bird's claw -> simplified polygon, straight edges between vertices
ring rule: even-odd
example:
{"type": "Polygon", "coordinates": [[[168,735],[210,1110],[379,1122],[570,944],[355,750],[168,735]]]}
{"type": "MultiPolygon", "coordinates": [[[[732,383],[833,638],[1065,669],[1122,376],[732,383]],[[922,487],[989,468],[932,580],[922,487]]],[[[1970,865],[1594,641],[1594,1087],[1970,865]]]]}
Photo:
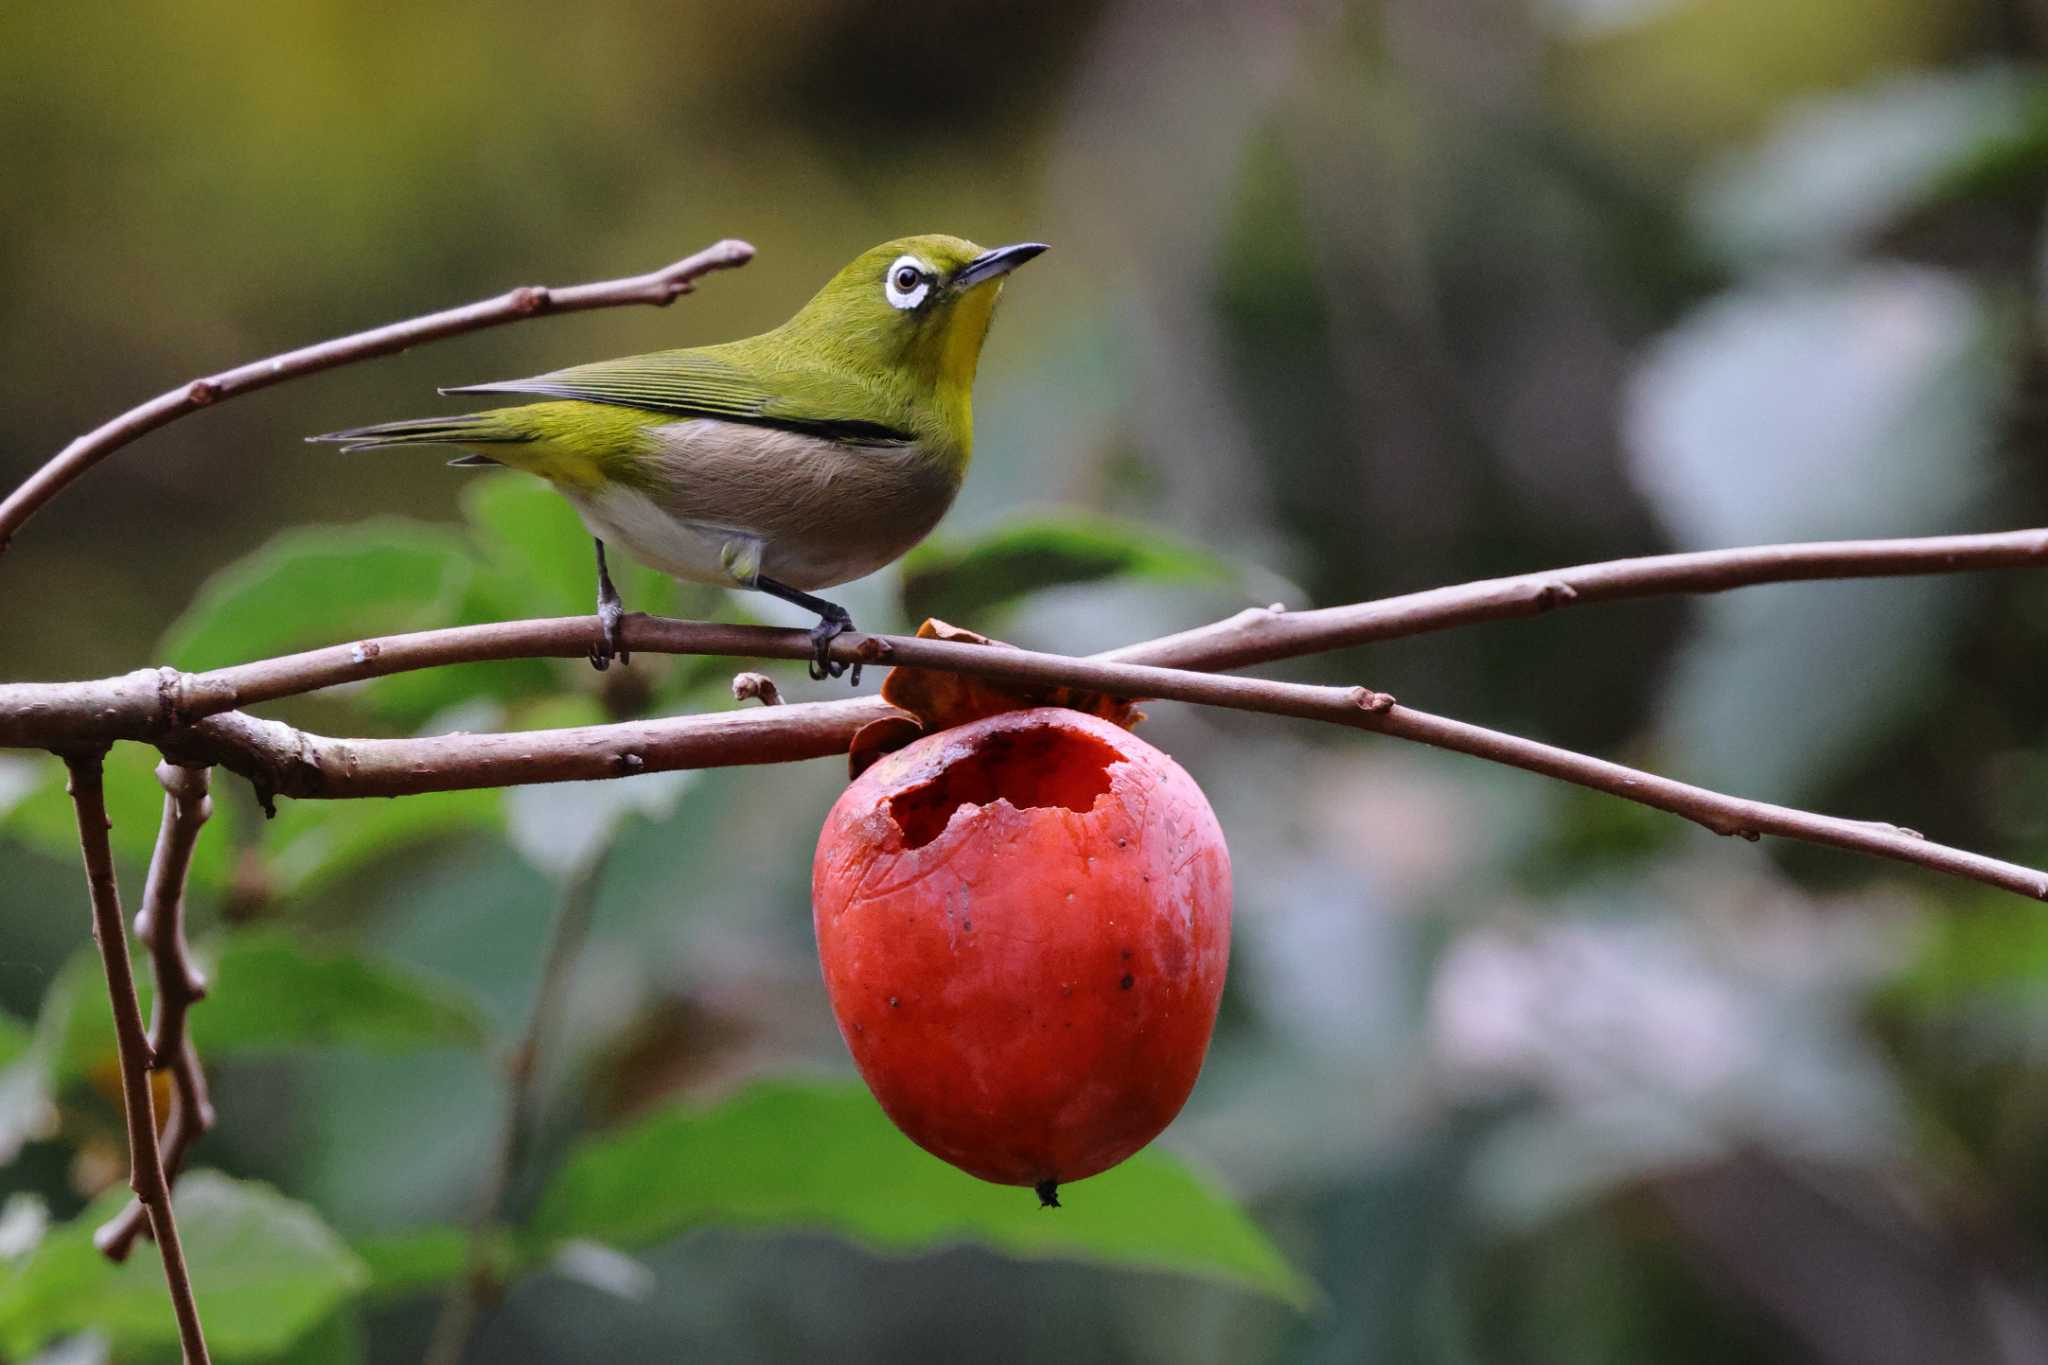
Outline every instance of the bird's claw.
{"type": "Polygon", "coordinates": [[[824,681],[850,672],[850,685],[859,686],[862,665],[857,661],[850,664],[830,658],[830,645],[839,636],[853,629],[853,622],[849,614],[840,608],[836,615],[825,615],[810,629],[808,636],[814,651],[808,667],[810,677],[815,681],[824,681]]]}
{"type": "Polygon", "coordinates": [[[621,666],[630,666],[630,654],[624,647],[619,636],[624,613],[622,603],[615,599],[608,602],[599,602],[598,617],[602,634],[600,642],[591,647],[587,656],[593,668],[600,672],[606,671],[615,657],[621,666]]]}

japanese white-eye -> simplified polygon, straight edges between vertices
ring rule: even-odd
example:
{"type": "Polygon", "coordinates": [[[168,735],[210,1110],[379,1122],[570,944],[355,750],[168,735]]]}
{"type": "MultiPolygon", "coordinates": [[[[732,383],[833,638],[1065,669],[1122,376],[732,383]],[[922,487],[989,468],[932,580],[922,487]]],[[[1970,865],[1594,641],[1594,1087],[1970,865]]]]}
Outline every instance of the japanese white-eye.
{"type": "Polygon", "coordinates": [[[831,640],[852,626],[848,612],[810,592],[859,578],[899,558],[928,534],[950,506],[966,474],[972,447],[971,385],[1003,277],[1047,248],[1034,242],[987,250],[954,236],[922,235],[886,242],[859,255],[782,326],[748,339],[575,366],[526,379],[448,388],[441,392],[537,395],[548,401],[454,416],[392,422],[308,438],[358,449],[435,443],[472,449],[454,465],[504,465],[545,478],[573,504],[596,541],[601,642],[591,652],[597,668],[624,656],[617,638],[623,607],[605,568],[605,543],[620,543],[643,562],[682,580],[760,590],[815,612],[813,677],[835,676],[845,668],[826,655],[831,640]]]}

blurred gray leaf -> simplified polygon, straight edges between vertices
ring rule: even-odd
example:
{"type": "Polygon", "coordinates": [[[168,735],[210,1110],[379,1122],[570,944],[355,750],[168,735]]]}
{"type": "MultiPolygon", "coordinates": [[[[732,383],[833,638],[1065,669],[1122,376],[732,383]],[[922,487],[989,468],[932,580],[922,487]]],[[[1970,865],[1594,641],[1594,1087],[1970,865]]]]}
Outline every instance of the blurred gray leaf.
{"type": "Polygon", "coordinates": [[[89,1332],[75,1335],[49,1347],[31,1360],[28,1365],[108,1365],[111,1360],[111,1345],[102,1334],[89,1332]]]}
{"type": "Polygon", "coordinates": [[[657,1287],[657,1278],[652,1270],[636,1258],[591,1239],[571,1239],[557,1247],[548,1267],[559,1275],[618,1299],[632,1301],[646,1299],[657,1287]]]}
{"type": "Polygon", "coordinates": [[[31,1192],[19,1191],[8,1196],[4,1204],[0,1206],[0,1261],[15,1261],[33,1252],[40,1244],[49,1226],[49,1209],[42,1197],[31,1192]]]}
{"type": "Polygon", "coordinates": [[[43,783],[47,765],[46,760],[36,757],[9,754],[0,756],[0,818],[4,818],[16,804],[43,783]]]}
{"type": "Polygon", "coordinates": [[[58,1116],[50,1094],[47,1065],[41,1053],[31,1050],[0,1066],[0,1167],[14,1160],[23,1145],[49,1137],[57,1130],[58,1116]]]}
{"type": "MultiPolygon", "coordinates": [[[[1822,280],[1786,280],[1722,298],[1695,312],[1651,351],[1632,381],[1624,418],[1634,478],[1683,547],[1952,531],[1987,497],[1994,416],[2012,383],[2011,332],[1964,282],[1941,271],[1875,264],[1822,280]]],[[[1825,782],[1835,766],[1912,707],[1940,657],[1957,582],[1930,580],[1754,588],[1705,601],[1701,625],[1678,661],[1665,706],[1676,768],[1688,778],[1788,800],[1825,782]]]]}
{"type": "Polygon", "coordinates": [[[1654,22],[1686,4],[1688,0],[1534,0],[1534,15],[1544,26],[1567,40],[1593,42],[1654,22]]]}
{"type": "Polygon", "coordinates": [[[1580,1199],[1729,1150],[1758,1148],[1804,1159],[1882,1163],[1904,1148],[1908,1134],[1903,1103],[1881,1059],[1859,1033],[1856,1015],[1864,987],[1890,962],[1870,924],[1840,925],[1767,883],[1736,884],[1697,904],[1675,889],[1686,917],[1611,918],[1612,907],[1584,905],[1585,917],[1474,929],[1451,945],[1431,987],[1432,1058],[1449,1093],[1480,1101],[1521,1095],[1535,1106],[1489,1134],[1474,1167],[1475,1194],[1494,1217],[1527,1226],[1580,1199]]]}
{"type": "Polygon", "coordinates": [[[532,866],[560,880],[589,862],[627,819],[637,814],[656,821],[666,816],[697,775],[687,770],[646,774],[616,780],[539,784],[511,788],[503,792],[508,835],[513,845],[532,866]]]}
{"type": "Polygon", "coordinates": [[[1759,146],[1730,155],[1703,178],[1694,211],[1710,247],[1738,263],[1848,253],[1966,173],[1977,160],[1999,146],[2026,137],[2040,94],[2039,81],[2012,70],[1996,69],[1907,76],[1800,106],[1759,146]]]}

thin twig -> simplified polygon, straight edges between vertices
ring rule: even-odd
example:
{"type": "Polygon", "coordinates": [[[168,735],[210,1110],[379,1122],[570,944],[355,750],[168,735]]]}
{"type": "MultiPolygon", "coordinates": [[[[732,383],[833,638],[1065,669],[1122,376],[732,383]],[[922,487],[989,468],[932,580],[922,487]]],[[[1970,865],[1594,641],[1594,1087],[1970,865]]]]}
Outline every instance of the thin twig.
{"type": "MultiPolygon", "coordinates": [[[[1107,652],[1102,661],[1219,671],[1461,625],[1538,614],[1564,605],[1827,578],[1867,578],[2048,565],[2048,528],[1990,534],[1748,547],[1621,560],[1470,583],[1344,606],[1295,612],[1250,608],[1222,622],[1107,652]]],[[[344,683],[448,664],[540,657],[583,658],[601,630],[594,615],[482,624],[371,638],[195,674],[160,667],[87,682],[0,684],[0,747],[45,747],[118,739],[149,740],[208,716],[344,683]]],[[[634,652],[807,659],[811,648],[802,632],[627,615],[623,642],[634,652]]],[[[834,657],[855,661],[868,637],[852,632],[834,642],[834,657]]]]}
{"type": "Polygon", "coordinates": [[[171,1203],[171,1194],[158,1144],[149,1074],[151,1055],[143,1024],[129,956],[111,848],[103,782],[103,749],[67,752],[66,756],[93,916],[93,929],[108,985],[119,1057],[131,1166],[129,1185],[146,1210],[158,1245],[187,1365],[204,1365],[210,1359],[171,1203]]]}
{"type": "Polygon", "coordinates": [[[100,460],[151,431],[217,402],[292,378],[399,351],[421,343],[472,332],[534,316],[636,304],[665,305],[693,288],[695,280],[712,271],[743,265],[754,256],[753,247],[741,241],[725,240],[657,271],[631,277],[566,287],[526,286],[495,297],[301,348],[191,381],[130,410],[71,442],[0,502],[0,553],[29,517],[100,460]]]}
{"type": "MultiPolygon", "coordinates": [[[[1941,845],[1891,825],[1831,817],[1723,794],[1524,738],[1395,705],[1392,698],[1361,688],[1327,687],[1068,657],[1010,648],[891,636],[866,636],[857,654],[868,662],[944,670],[1012,683],[1071,687],[1133,698],[1155,698],[1341,724],[1503,763],[1677,814],[1720,834],[1751,838],[1769,834],[1873,854],[2047,900],[2048,873],[1941,845]]],[[[397,739],[331,739],[237,713],[212,717],[161,743],[188,761],[217,763],[250,779],[262,793],[307,798],[350,798],[625,776],[655,771],[788,761],[842,752],[863,724],[892,712],[876,698],[552,730],[397,739]]]]}
{"type": "MultiPolygon", "coordinates": [[[[205,997],[208,983],[192,959],[184,928],[184,895],[193,849],[211,811],[208,770],[161,763],[155,773],[166,794],[163,816],[135,926],[136,935],[149,949],[156,992],[149,1040],[154,1069],[172,1068],[172,1104],[160,1139],[166,1182],[176,1182],[192,1145],[213,1126],[215,1116],[204,1074],[185,1024],[190,1008],[205,997]]],[[[137,1236],[148,1230],[148,1210],[135,1199],[96,1233],[95,1244],[113,1261],[125,1261],[137,1236]]]]}
{"type": "Polygon", "coordinates": [[[541,1050],[554,1038],[574,967],[591,930],[606,847],[601,847],[565,877],[524,1028],[505,1058],[506,1083],[499,1135],[470,1226],[465,1272],[452,1289],[437,1320],[423,1365],[458,1365],[482,1313],[502,1292],[501,1271],[492,1252],[492,1236],[508,1192],[530,1145],[536,1110],[535,1093],[541,1050]]]}
{"type": "Polygon", "coordinates": [[[1967,570],[2048,566],[2048,528],[1983,534],[1768,545],[1622,559],[1454,585],[1357,604],[1296,612],[1252,608],[1228,620],[1104,654],[1104,660],[1221,670],[1481,622],[1538,615],[1571,605],[1673,594],[1702,594],[1780,582],[1926,575],[1967,570]]]}

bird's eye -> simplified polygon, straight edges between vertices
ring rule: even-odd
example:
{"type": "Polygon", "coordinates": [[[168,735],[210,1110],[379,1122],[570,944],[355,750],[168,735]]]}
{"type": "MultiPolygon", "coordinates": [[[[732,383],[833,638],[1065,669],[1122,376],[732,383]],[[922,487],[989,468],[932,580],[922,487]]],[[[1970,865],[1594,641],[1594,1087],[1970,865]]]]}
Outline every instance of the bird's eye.
{"type": "Polygon", "coordinates": [[[892,306],[900,310],[913,310],[923,303],[929,294],[932,282],[932,272],[923,262],[913,256],[902,256],[892,263],[884,277],[885,297],[892,306]]]}

